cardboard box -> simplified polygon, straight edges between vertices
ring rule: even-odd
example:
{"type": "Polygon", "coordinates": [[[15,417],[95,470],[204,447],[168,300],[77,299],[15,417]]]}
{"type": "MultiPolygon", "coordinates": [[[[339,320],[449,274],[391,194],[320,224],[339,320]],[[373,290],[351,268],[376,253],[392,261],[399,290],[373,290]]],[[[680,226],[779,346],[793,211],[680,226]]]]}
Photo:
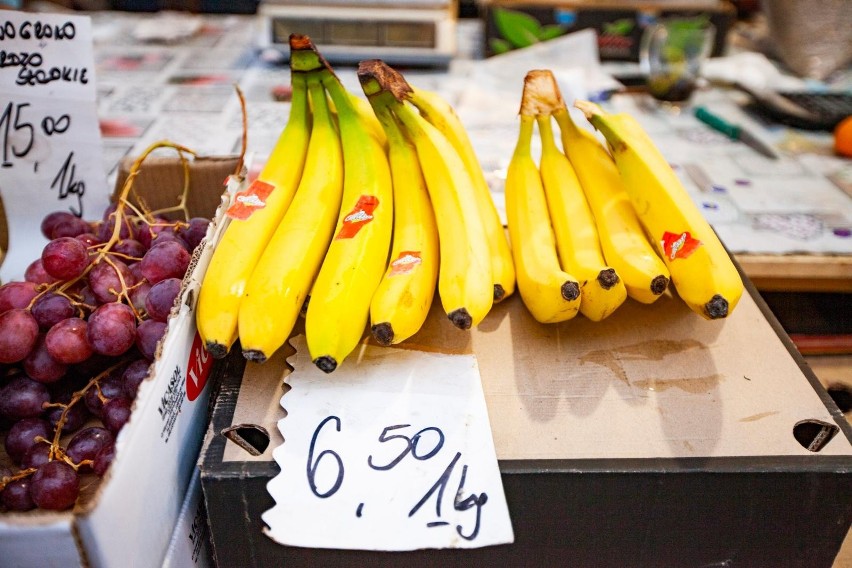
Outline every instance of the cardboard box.
{"type": "MultiPolygon", "coordinates": [[[[117,453],[109,472],[71,512],[30,511],[26,513],[0,514],[0,563],[4,568],[40,566],[93,566],[98,567],[161,566],[192,474],[207,424],[210,395],[215,378],[211,374],[212,360],[203,349],[195,327],[194,307],[198,289],[222,224],[213,222],[208,232],[206,246],[196,251],[178,300],[168,322],[168,328],[148,377],[140,386],[131,418],[117,438],[117,453]]],[[[236,169],[237,158],[200,159],[190,163],[189,214],[213,217],[222,200],[225,177],[236,169]]],[[[152,209],[176,204],[184,185],[184,168],[176,158],[148,158],[134,184],[134,192],[152,209]]],[[[117,183],[120,188],[130,164],[124,163],[117,183]]]]}
{"type": "Polygon", "coordinates": [[[207,521],[206,510],[202,496],[201,485],[199,471],[195,469],[184,499],[165,558],[162,564],[162,568],[206,568],[211,565],[209,530],[207,521]]]}
{"type": "Polygon", "coordinates": [[[474,353],[478,360],[497,455],[515,534],[514,544],[469,550],[427,550],[399,553],[308,549],[282,546],[264,535],[261,514],[275,505],[265,486],[279,471],[270,454],[282,441],[276,422],[284,415],[279,403],[288,371],[285,351],[262,365],[245,363],[236,348],[229,359],[200,458],[201,475],[216,561],[218,568],[273,566],[548,566],[789,566],[830,567],[852,522],[852,429],[810,371],[751,285],[730,319],[710,322],[689,311],[679,299],[668,295],[649,307],[629,300],[611,317],[597,324],[580,317],[558,325],[540,325],[531,318],[516,295],[497,305],[479,327],[467,334],[452,327],[436,305],[422,331],[400,346],[449,353],[474,353]]]}
{"type": "Polygon", "coordinates": [[[656,0],[609,0],[593,2],[586,0],[480,0],[481,12],[484,23],[484,53],[489,56],[524,47],[531,42],[544,41],[568,33],[589,28],[597,30],[599,55],[601,60],[639,61],[639,47],[644,29],[658,20],[671,17],[706,16],[717,30],[712,55],[717,56],[724,52],[726,35],[736,18],[736,8],[729,2],[721,0],[674,1],[656,0]]]}

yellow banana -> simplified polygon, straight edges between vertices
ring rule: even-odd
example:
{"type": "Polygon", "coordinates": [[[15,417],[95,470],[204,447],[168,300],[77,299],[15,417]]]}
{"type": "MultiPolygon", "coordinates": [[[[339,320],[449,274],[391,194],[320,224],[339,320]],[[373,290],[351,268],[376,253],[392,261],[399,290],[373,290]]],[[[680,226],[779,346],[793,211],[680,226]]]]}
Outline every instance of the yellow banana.
{"type": "Polygon", "coordinates": [[[606,265],[601,248],[595,221],[575,172],[568,159],[555,144],[550,114],[538,114],[537,119],[542,145],[540,169],[561,266],[566,272],[578,278],[581,291],[580,313],[592,321],[601,321],[613,313],[625,300],[627,295],[625,286],[614,269],[606,265]]]}
{"type": "Polygon", "coordinates": [[[641,126],[632,116],[625,114],[609,115],[593,103],[578,100],[575,104],[606,139],[629,196],[642,223],[669,269],[672,281],[678,294],[692,310],[708,319],[724,318],[733,311],[743,292],[742,280],[730,257],[713,230],[697,208],[667,161],[641,126]]]}
{"type": "Polygon", "coordinates": [[[336,369],[355,348],[363,336],[369,317],[370,302],[387,266],[393,219],[392,181],[386,154],[379,142],[370,134],[347,92],[325,62],[321,60],[325,67],[321,72],[323,84],[334,102],[337,110],[344,162],[344,184],[341,208],[333,238],[312,289],[305,322],[307,346],[314,362],[322,371],[329,373],[336,369]]]}
{"type": "Polygon", "coordinates": [[[340,138],[326,101],[326,94],[318,78],[310,76],[307,80],[313,111],[313,124],[303,176],[291,204],[260,258],[246,286],[246,290],[239,309],[238,326],[241,348],[246,359],[260,363],[266,361],[289,337],[328,247],[339,211],[343,184],[343,162],[340,138]]]}
{"type": "Polygon", "coordinates": [[[439,262],[438,234],[433,211],[415,148],[405,137],[388,109],[379,107],[377,115],[387,135],[394,196],[394,225],[390,264],[372,299],[370,311],[372,336],[382,345],[396,344],[414,335],[424,323],[431,307],[436,286],[439,262]]]}
{"type": "Polygon", "coordinates": [[[561,268],[557,255],[555,239],[548,211],[542,179],[531,153],[531,143],[535,121],[532,115],[520,114],[520,133],[508,168],[505,189],[508,226],[517,277],[517,284],[523,302],[534,318],[541,323],[554,323],[568,320],[576,316],[581,305],[580,287],[576,279],[561,268]]]}
{"type": "Polygon", "coordinates": [[[576,126],[563,102],[563,107],[553,113],[561,131],[562,146],[576,173],[595,218],[602,250],[606,262],[614,268],[625,284],[628,296],[642,303],[650,304],[660,297],[667,288],[669,281],[669,271],[648,240],[625,190],[616,166],[606,149],[592,133],[576,126]]]}
{"type": "Polygon", "coordinates": [[[200,289],[196,318],[198,331],[206,348],[214,358],[223,358],[237,338],[237,322],[239,307],[248,280],[265,247],[292,200],[303,171],[310,132],[310,118],[307,89],[304,79],[299,73],[291,72],[293,91],[289,119],[261,172],[246,190],[236,194],[233,203],[225,212],[230,221],[214,251],[200,289]]]}
{"type": "Polygon", "coordinates": [[[436,93],[418,89],[412,86],[412,90],[408,95],[408,100],[417,108],[427,121],[437,128],[450,142],[463,160],[465,167],[472,179],[479,210],[486,233],[490,252],[494,282],[494,301],[498,302],[508,297],[515,291],[515,273],[512,255],[506,235],[482,169],[466,131],[451,105],[436,93]]]}
{"type": "Polygon", "coordinates": [[[374,106],[388,106],[399,120],[408,136],[416,148],[434,211],[439,234],[440,262],[438,277],[438,289],[443,308],[453,324],[460,329],[468,329],[479,324],[493,306],[493,284],[490,254],[471,179],[461,158],[447,138],[419,114],[412,105],[403,99],[410,87],[401,75],[379,60],[364,61],[359,67],[359,78],[364,86],[380,90],[366,92],[374,106]]]}
{"type": "Polygon", "coordinates": [[[350,96],[353,102],[353,105],[357,111],[362,121],[372,136],[387,150],[388,144],[387,136],[383,127],[374,112],[368,101],[361,97],[355,94],[350,92],[350,96]]]}

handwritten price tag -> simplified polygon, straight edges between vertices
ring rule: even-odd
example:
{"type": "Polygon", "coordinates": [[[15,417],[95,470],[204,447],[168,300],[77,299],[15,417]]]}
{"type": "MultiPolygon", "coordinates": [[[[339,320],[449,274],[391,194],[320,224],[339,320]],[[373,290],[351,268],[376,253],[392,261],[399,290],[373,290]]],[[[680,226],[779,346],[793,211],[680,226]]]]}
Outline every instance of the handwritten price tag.
{"type": "Polygon", "coordinates": [[[351,357],[331,376],[315,369],[302,336],[293,342],[298,353],[289,361],[295,369],[287,381],[293,387],[280,401],[289,414],[278,423],[285,442],[272,453],[282,472],[267,485],[277,504],[263,515],[268,535],[279,543],[302,547],[398,551],[425,548],[472,548],[513,542],[513,536],[475,357],[471,355],[446,355],[391,348],[366,347],[359,357],[351,357]]]}
{"type": "Polygon", "coordinates": [[[40,222],[49,211],[67,210],[84,219],[98,218],[108,204],[109,200],[96,108],[96,92],[91,24],[88,17],[0,10],[0,177],[0,186],[9,229],[9,248],[0,270],[1,280],[21,279],[28,264],[37,258],[47,241],[40,233],[40,222]]]}

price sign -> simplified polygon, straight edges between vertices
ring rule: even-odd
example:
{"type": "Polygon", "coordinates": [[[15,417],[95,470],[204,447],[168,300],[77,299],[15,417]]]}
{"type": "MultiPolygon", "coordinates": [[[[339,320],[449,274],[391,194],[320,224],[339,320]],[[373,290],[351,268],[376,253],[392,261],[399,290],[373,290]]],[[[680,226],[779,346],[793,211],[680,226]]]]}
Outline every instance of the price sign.
{"type": "Polygon", "coordinates": [[[329,377],[312,364],[302,335],[294,343],[298,353],[289,361],[295,369],[287,381],[293,387],[280,401],[288,415],[278,423],[285,442],[272,453],[282,472],[267,485],[277,504],[263,515],[268,535],[279,543],[302,547],[398,551],[425,548],[472,548],[513,542],[513,536],[475,357],[471,355],[449,355],[367,346],[359,356],[348,359],[329,377]]]}
{"type": "Polygon", "coordinates": [[[88,17],[0,10],[0,185],[9,233],[9,247],[0,270],[1,280],[21,279],[28,264],[39,257],[46,242],[39,229],[42,218],[51,211],[66,210],[84,219],[99,218],[109,201],[96,108],[96,92],[91,24],[88,17]]]}

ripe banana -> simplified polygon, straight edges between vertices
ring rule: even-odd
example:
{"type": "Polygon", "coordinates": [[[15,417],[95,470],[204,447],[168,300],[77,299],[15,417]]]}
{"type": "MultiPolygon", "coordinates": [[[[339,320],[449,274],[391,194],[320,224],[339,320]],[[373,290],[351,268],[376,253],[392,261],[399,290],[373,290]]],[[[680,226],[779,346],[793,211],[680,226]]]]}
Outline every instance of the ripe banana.
{"type": "Polygon", "coordinates": [[[226,213],[230,221],[214,251],[200,289],[196,318],[198,331],[206,348],[214,358],[223,358],[237,339],[237,322],[239,307],[248,280],[266,245],[291,202],[302,174],[311,127],[306,83],[302,74],[291,72],[293,91],[289,119],[261,172],[245,191],[238,192],[226,213]]]}
{"type": "Polygon", "coordinates": [[[521,113],[520,132],[508,169],[505,188],[507,220],[517,277],[518,287],[522,300],[534,318],[541,323],[554,323],[568,320],[576,316],[581,305],[580,286],[576,279],[561,268],[557,255],[555,239],[548,211],[542,179],[531,153],[531,143],[535,122],[534,116],[521,113]]]}
{"type": "Polygon", "coordinates": [[[515,291],[515,273],[512,255],[506,235],[482,169],[466,131],[451,105],[436,93],[413,87],[406,97],[420,112],[423,117],[434,126],[448,139],[464,162],[465,167],[472,179],[479,211],[488,241],[494,279],[494,301],[498,302],[508,297],[515,291]]]}
{"type": "Polygon", "coordinates": [[[551,221],[555,235],[560,264],[565,271],[579,279],[581,293],[580,313],[592,321],[601,321],[613,313],[625,300],[627,295],[625,286],[614,269],[606,265],[601,249],[595,221],[575,172],[568,159],[555,144],[550,114],[538,114],[537,119],[542,145],[540,169],[551,221]]]}
{"type": "Polygon", "coordinates": [[[372,299],[370,310],[373,336],[381,345],[396,344],[412,336],[422,327],[431,307],[436,286],[439,261],[439,248],[436,222],[415,148],[405,137],[387,107],[378,106],[377,114],[387,136],[395,204],[393,239],[389,266],[372,299]]]}
{"type": "Polygon", "coordinates": [[[669,269],[674,286],[678,294],[692,310],[708,319],[724,318],[733,311],[743,292],[742,280],[730,257],[713,230],[697,208],[671,167],[646,132],[632,116],[625,114],[609,115],[593,103],[578,100],[574,105],[585,113],[587,118],[606,138],[628,194],[644,227],[654,240],[657,249],[669,269]]]}
{"type": "Polygon", "coordinates": [[[249,280],[239,309],[238,326],[241,348],[246,359],[260,363],[266,361],[289,337],[328,247],[339,211],[343,185],[343,160],[339,135],[326,101],[326,94],[318,78],[309,76],[307,80],[313,111],[313,126],[309,142],[303,176],[291,204],[260,258],[249,280]]]}
{"type": "Polygon", "coordinates": [[[370,133],[353,104],[350,95],[322,59],[325,67],[321,72],[323,85],[333,100],[337,110],[344,163],[344,187],[340,213],[331,243],[311,291],[305,323],[307,345],[314,363],[328,374],[336,369],[355,348],[363,336],[369,316],[370,302],[386,268],[393,221],[392,183],[386,154],[382,146],[370,133]]]}
{"type": "Polygon", "coordinates": [[[574,169],[595,218],[602,250],[606,262],[614,268],[624,283],[628,296],[642,303],[650,304],[659,298],[668,287],[669,271],[648,240],[625,190],[616,166],[606,149],[591,132],[576,126],[563,102],[562,107],[553,113],[561,132],[562,146],[574,169]]]}
{"type": "Polygon", "coordinates": [[[477,212],[478,204],[470,176],[461,158],[447,138],[419,114],[412,105],[404,100],[410,86],[400,74],[379,60],[361,62],[358,75],[373,107],[387,106],[391,109],[416,148],[436,218],[439,235],[440,257],[438,288],[443,308],[454,326],[465,330],[480,323],[492,307],[494,294],[490,253],[481,217],[477,212]]]}

